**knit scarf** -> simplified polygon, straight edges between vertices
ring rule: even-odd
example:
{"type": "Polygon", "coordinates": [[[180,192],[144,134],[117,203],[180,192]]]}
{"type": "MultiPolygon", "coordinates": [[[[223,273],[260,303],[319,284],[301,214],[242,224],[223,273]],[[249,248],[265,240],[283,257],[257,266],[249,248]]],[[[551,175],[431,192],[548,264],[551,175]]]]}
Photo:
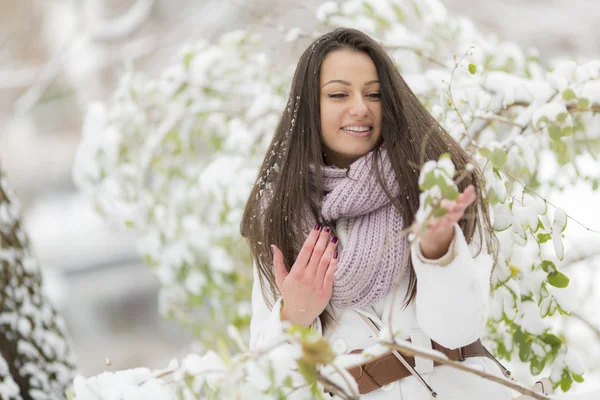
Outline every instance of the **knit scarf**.
{"type": "MultiPolygon", "coordinates": [[[[328,222],[347,220],[349,227],[347,238],[338,248],[339,258],[333,286],[332,304],[341,308],[354,308],[373,305],[383,299],[392,289],[396,281],[402,278],[407,268],[408,262],[403,258],[408,255],[406,235],[401,235],[403,224],[402,216],[391,202],[372,171],[374,150],[354,162],[346,169],[324,166],[322,170],[325,195],[321,207],[321,216],[328,222]]],[[[385,150],[381,149],[377,167],[391,195],[396,197],[399,193],[399,188],[390,162],[385,150]]],[[[314,167],[310,167],[311,181],[315,181],[314,167]]],[[[314,225],[317,221],[307,221],[314,225]]]]}

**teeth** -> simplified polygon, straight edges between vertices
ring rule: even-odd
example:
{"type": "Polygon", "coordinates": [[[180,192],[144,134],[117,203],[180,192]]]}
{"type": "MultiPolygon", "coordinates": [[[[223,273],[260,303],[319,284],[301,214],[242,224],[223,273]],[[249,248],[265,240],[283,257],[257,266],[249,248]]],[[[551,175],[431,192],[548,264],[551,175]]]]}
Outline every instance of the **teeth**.
{"type": "Polygon", "coordinates": [[[360,126],[362,127],[354,126],[349,126],[342,129],[347,130],[361,132],[369,131],[371,128],[367,126],[360,126]]]}

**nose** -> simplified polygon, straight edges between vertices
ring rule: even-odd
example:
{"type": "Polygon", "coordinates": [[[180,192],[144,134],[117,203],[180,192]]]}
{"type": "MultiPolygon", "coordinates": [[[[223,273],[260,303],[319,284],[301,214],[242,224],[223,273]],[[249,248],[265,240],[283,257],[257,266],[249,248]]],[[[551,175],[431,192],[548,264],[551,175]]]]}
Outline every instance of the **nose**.
{"type": "Polygon", "coordinates": [[[355,97],[353,101],[349,110],[349,114],[352,116],[356,116],[360,117],[365,116],[368,114],[368,108],[362,96],[363,95],[360,95],[355,97]]]}

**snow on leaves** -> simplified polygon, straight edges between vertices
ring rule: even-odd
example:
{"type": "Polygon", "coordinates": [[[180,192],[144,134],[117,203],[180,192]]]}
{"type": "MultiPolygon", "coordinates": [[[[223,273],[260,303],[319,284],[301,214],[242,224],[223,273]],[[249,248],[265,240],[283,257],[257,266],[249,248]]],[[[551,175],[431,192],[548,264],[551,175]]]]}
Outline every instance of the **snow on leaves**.
{"type": "MultiPolygon", "coordinates": [[[[178,61],[154,80],[132,70],[123,75],[111,102],[90,107],[74,172],[75,183],[93,199],[99,211],[122,225],[137,230],[139,251],[162,281],[161,312],[190,323],[207,311],[213,316],[211,326],[197,325],[205,340],[217,337],[232,320],[240,329],[248,323],[250,269],[249,254],[237,231],[241,212],[281,112],[294,113],[301,99],[284,104],[293,66],[276,64],[261,46],[261,37],[253,31],[236,31],[225,35],[216,44],[200,43],[183,47],[178,61]]],[[[349,0],[342,3],[326,2],[315,12],[320,25],[310,35],[292,27],[284,30],[287,44],[342,26],[351,26],[371,34],[383,44],[402,70],[407,83],[443,126],[469,152],[482,169],[486,182],[484,197],[491,205],[493,226],[500,241],[499,258],[492,277],[493,296],[487,335],[499,357],[520,356],[536,375],[559,358],[567,349],[558,332],[550,331],[545,317],[568,312],[553,293],[569,283],[559,267],[567,249],[566,213],[548,206],[536,193],[543,189],[561,189],[581,180],[599,187],[600,177],[570,166],[600,151],[592,113],[600,111],[600,61],[558,61],[551,70],[515,44],[484,35],[468,19],[451,17],[437,0],[414,1],[349,0]],[[541,172],[549,168],[557,172],[551,178],[541,172]]],[[[453,171],[447,170],[442,161],[423,170],[424,208],[427,198],[454,195],[453,171]]],[[[568,375],[552,374],[554,383],[563,385],[568,375]]]]}

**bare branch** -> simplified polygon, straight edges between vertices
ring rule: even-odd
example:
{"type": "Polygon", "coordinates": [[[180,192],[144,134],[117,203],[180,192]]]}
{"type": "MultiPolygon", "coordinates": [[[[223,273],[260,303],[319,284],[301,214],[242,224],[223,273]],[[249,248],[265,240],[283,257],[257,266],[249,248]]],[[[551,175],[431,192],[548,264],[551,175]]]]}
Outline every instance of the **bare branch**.
{"type": "Polygon", "coordinates": [[[472,117],[475,119],[484,120],[491,122],[495,121],[519,127],[519,128],[523,129],[526,128],[522,125],[516,122],[504,117],[495,115],[486,115],[484,116],[476,116],[472,117]]]}

